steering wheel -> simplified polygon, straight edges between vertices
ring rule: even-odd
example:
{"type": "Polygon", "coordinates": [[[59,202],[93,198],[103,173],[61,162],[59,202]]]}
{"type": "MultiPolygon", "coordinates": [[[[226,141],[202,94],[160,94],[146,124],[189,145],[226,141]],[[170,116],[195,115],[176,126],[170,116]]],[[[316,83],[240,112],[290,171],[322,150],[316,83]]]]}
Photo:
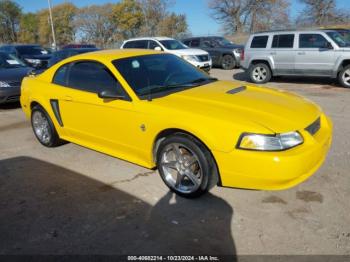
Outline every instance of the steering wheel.
{"type": "Polygon", "coordinates": [[[182,76],[183,76],[183,73],[181,72],[172,72],[174,73],[170,73],[167,77],[164,82],[164,85],[168,85],[171,84],[171,79],[172,81],[175,77],[182,76]]]}

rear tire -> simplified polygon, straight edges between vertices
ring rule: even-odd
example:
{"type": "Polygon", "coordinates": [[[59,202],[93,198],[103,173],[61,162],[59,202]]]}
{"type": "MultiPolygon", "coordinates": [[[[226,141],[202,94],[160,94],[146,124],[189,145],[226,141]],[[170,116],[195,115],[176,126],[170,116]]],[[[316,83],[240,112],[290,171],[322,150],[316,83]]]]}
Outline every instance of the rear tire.
{"type": "Polygon", "coordinates": [[[188,135],[180,133],[177,133],[166,138],[161,142],[157,151],[157,165],[161,178],[170,190],[183,197],[190,198],[198,197],[207,192],[212,187],[217,184],[218,180],[217,169],[213,158],[206,147],[196,139],[188,135]]]}
{"type": "Polygon", "coordinates": [[[338,80],[341,85],[346,88],[350,88],[350,65],[345,66],[343,69],[342,69],[338,75],[338,80]]]}
{"type": "Polygon", "coordinates": [[[258,63],[256,64],[252,64],[249,69],[249,75],[251,82],[258,84],[262,84],[266,83],[270,81],[272,76],[271,71],[268,65],[264,63],[258,63]]]}
{"type": "Polygon", "coordinates": [[[224,55],[222,58],[221,63],[221,67],[225,70],[231,70],[235,68],[236,67],[236,63],[235,58],[231,55],[224,55]]]}
{"type": "Polygon", "coordinates": [[[46,111],[39,105],[37,105],[33,107],[31,114],[31,122],[33,130],[34,133],[39,142],[43,145],[47,147],[56,147],[63,144],[65,142],[64,141],[60,139],[51,119],[46,111]]]}

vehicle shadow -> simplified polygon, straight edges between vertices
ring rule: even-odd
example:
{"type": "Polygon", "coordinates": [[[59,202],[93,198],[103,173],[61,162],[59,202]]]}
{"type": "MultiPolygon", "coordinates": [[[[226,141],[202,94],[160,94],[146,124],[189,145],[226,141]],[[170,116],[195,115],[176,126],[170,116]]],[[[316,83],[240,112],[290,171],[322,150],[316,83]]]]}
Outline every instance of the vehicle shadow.
{"type": "Polygon", "coordinates": [[[0,104],[0,110],[5,110],[16,109],[21,107],[20,102],[14,102],[10,103],[0,104]]]}
{"type": "Polygon", "coordinates": [[[235,255],[235,245],[231,233],[231,223],[233,212],[231,206],[222,199],[210,194],[194,200],[183,199],[168,193],[153,206],[131,195],[88,177],[53,164],[29,157],[17,157],[0,161],[0,254],[65,255],[82,254],[107,255],[144,255],[148,254],[159,255],[186,255],[205,254],[220,255],[235,255]]]}
{"type": "MultiPolygon", "coordinates": [[[[277,77],[273,77],[271,81],[271,82],[278,83],[288,83],[303,84],[307,84],[324,85],[321,87],[327,89],[335,87],[337,88],[341,88],[340,84],[334,79],[329,78],[325,77],[318,77],[296,76],[279,76],[277,77]]],[[[249,78],[247,73],[242,71],[234,74],[233,77],[234,80],[250,82],[249,78]]]]}

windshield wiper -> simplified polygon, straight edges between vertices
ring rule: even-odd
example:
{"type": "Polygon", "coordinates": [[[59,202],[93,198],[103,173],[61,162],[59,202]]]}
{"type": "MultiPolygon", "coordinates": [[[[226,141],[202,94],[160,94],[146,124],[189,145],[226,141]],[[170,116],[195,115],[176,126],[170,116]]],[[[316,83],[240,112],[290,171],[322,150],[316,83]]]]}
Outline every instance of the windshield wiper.
{"type": "Polygon", "coordinates": [[[204,78],[199,78],[194,80],[190,82],[191,84],[194,83],[200,83],[208,81],[216,81],[219,79],[210,77],[208,78],[206,78],[202,77],[204,78]]]}

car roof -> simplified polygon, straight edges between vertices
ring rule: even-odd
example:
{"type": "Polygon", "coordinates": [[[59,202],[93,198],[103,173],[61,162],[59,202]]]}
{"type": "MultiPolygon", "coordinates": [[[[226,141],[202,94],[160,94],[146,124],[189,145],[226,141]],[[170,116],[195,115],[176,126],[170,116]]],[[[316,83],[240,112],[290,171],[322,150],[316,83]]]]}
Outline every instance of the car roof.
{"type": "Polygon", "coordinates": [[[329,29],[316,29],[312,30],[281,30],[269,31],[265,31],[257,32],[250,35],[259,35],[276,34],[285,34],[302,33],[315,33],[330,32],[335,31],[337,30],[329,29]]]}
{"type": "Polygon", "coordinates": [[[174,40],[173,38],[165,37],[140,37],[138,38],[134,38],[126,40],[125,42],[139,40],[156,40],[160,41],[167,40],[174,40]]]}
{"type": "Polygon", "coordinates": [[[92,60],[90,59],[97,60],[112,61],[118,59],[144,55],[159,54],[164,54],[164,52],[157,51],[144,49],[113,49],[109,50],[103,50],[85,53],[77,55],[74,56],[69,58],[65,61],[72,61],[81,59],[92,60]]]}

